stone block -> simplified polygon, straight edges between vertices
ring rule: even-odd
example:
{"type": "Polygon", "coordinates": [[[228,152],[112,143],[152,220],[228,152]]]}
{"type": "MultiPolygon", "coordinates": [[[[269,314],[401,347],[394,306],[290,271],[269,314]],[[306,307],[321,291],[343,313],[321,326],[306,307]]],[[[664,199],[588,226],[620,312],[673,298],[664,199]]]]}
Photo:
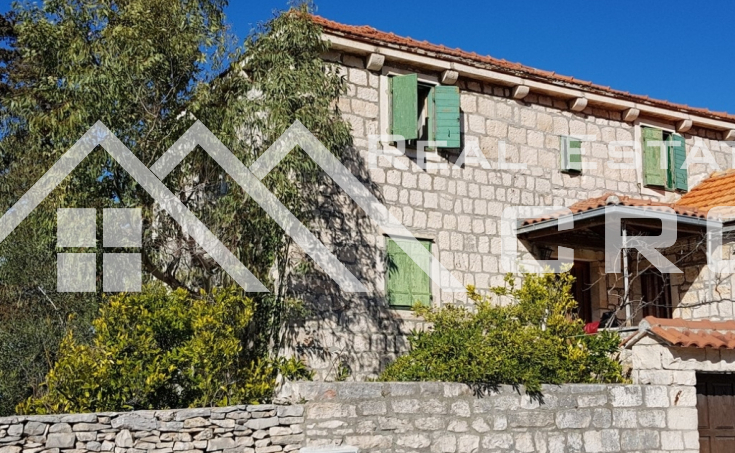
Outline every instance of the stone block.
{"type": "Polygon", "coordinates": [[[44,435],[48,426],[47,424],[33,421],[28,421],[23,429],[23,433],[27,436],[39,436],[44,435]]]}
{"type": "Polygon", "coordinates": [[[648,428],[666,428],[666,414],[665,410],[661,409],[662,410],[643,410],[638,412],[637,416],[638,422],[641,427],[648,428]]]}
{"type": "Polygon", "coordinates": [[[658,431],[650,430],[642,430],[623,430],[621,434],[621,441],[620,445],[623,450],[628,451],[630,450],[635,451],[649,451],[658,449],[660,446],[660,436],[658,431]]]}
{"type": "Polygon", "coordinates": [[[71,425],[67,423],[59,423],[52,425],[49,429],[49,433],[71,433],[72,431],[71,425]]]}
{"type": "Polygon", "coordinates": [[[304,405],[291,405],[289,406],[278,406],[277,413],[277,417],[299,417],[303,416],[304,412],[304,405]]]}
{"type": "Polygon", "coordinates": [[[637,411],[634,409],[613,409],[612,413],[613,417],[613,427],[620,428],[637,428],[637,411]]]}
{"type": "Polygon", "coordinates": [[[667,409],[667,425],[669,429],[678,430],[698,430],[698,413],[696,408],[675,407],[667,409]]]}
{"type": "Polygon", "coordinates": [[[236,447],[235,446],[235,442],[233,438],[227,438],[222,437],[218,438],[215,438],[208,441],[207,447],[207,451],[211,451],[222,450],[236,447]]]}
{"type": "Polygon", "coordinates": [[[662,386],[645,386],[644,390],[645,402],[646,407],[654,407],[661,408],[669,406],[669,391],[668,387],[662,386]]]}
{"type": "Polygon", "coordinates": [[[61,417],[60,422],[73,424],[78,423],[97,423],[97,414],[72,414],[70,415],[66,415],[61,417]]]}
{"type": "Polygon", "coordinates": [[[617,386],[611,387],[610,391],[611,403],[613,407],[633,407],[640,406],[643,402],[641,387],[640,386],[626,385],[617,386]]]}
{"type": "Polygon", "coordinates": [[[587,453],[610,452],[615,452],[620,451],[620,435],[618,430],[612,429],[596,431],[587,431],[583,433],[584,445],[585,450],[587,453]]]}
{"type": "MultiPolygon", "coordinates": [[[[251,419],[245,422],[244,426],[250,429],[257,430],[262,430],[267,429],[271,427],[279,425],[279,419],[276,417],[269,418],[251,419]]],[[[331,417],[322,417],[325,418],[333,418],[331,417]]]]}
{"type": "Polygon", "coordinates": [[[158,422],[155,418],[142,416],[136,413],[132,413],[128,414],[124,414],[112,419],[112,427],[116,429],[124,429],[150,431],[157,429],[158,422]]]}
{"type": "Polygon", "coordinates": [[[393,441],[391,437],[386,435],[366,435],[354,436],[345,436],[345,443],[348,445],[367,450],[374,450],[391,449],[393,441]]]}
{"type": "Polygon", "coordinates": [[[590,410],[580,409],[575,409],[571,410],[564,410],[557,413],[555,417],[556,426],[560,429],[576,429],[589,427],[592,420],[592,414],[590,410]]]}
{"type": "Polygon", "coordinates": [[[209,417],[211,414],[211,410],[207,408],[202,408],[200,409],[187,409],[181,410],[176,412],[175,419],[177,421],[184,421],[188,419],[200,417],[209,417]]]}
{"type": "MultiPolygon", "coordinates": [[[[47,449],[54,448],[64,449],[73,448],[75,445],[76,438],[75,434],[71,433],[55,433],[53,434],[49,434],[45,445],[47,449]]],[[[131,437],[129,447],[132,447],[132,439],[131,437]]]]}
{"type": "Polygon", "coordinates": [[[133,438],[129,430],[125,429],[119,432],[115,437],[115,443],[116,447],[125,448],[129,448],[133,446],[133,438]]]}

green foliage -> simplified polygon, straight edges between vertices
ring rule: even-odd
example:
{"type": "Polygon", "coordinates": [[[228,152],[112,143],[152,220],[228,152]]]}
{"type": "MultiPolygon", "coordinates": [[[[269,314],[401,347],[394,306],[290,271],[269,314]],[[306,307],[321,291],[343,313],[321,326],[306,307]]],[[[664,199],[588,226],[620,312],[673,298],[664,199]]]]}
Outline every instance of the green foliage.
{"type": "MultiPolygon", "coordinates": [[[[263,24],[245,42],[243,48],[233,51],[224,13],[227,0],[49,0],[17,3],[0,24],[0,111],[0,160],[3,170],[0,180],[0,212],[6,212],[70,146],[96,122],[101,120],[148,167],[198,119],[204,124],[248,167],[298,118],[336,156],[350,143],[350,128],[336,109],[336,97],[345,90],[343,77],[320,57],[327,49],[319,27],[304,14],[310,7],[306,3],[263,24]]],[[[204,251],[190,240],[176,223],[166,216],[141,187],[100,148],[91,154],[0,247],[0,339],[13,338],[0,346],[0,415],[10,413],[17,403],[26,399],[41,400],[44,390],[38,386],[59,357],[59,342],[71,331],[64,348],[87,346],[91,330],[89,325],[101,302],[97,294],[56,294],[55,208],[140,207],[144,216],[143,257],[144,281],[158,280],[173,289],[183,288],[193,295],[232,283],[204,251]]],[[[245,331],[241,361],[268,376],[285,363],[276,363],[283,323],[300,305],[286,294],[286,282],[293,266],[289,261],[291,243],[279,226],[202,151],[197,149],[163,182],[273,293],[256,295],[252,322],[245,331]]],[[[262,181],[301,222],[308,223],[316,209],[320,170],[297,148],[262,181]]],[[[260,395],[269,385],[262,386],[251,394],[260,395]]]]}
{"type": "Polygon", "coordinates": [[[506,276],[506,286],[494,288],[490,291],[502,299],[510,299],[509,303],[501,305],[476,292],[475,287],[468,287],[469,298],[477,305],[473,311],[454,305],[448,305],[441,308],[415,307],[416,312],[434,325],[429,331],[413,331],[410,337],[411,351],[391,364],[380,377],[383,381],[445,381],[487,385],[509,384],[526,386],[528,392],[537,392],[542,383],[560,384],[565,383],[618,382],[624,381],[620,363],[613,358],[619,347],[620,340],[616,333],[604,332],[594,335],[585,335],[582,321],[575,318],[574,311],[576,304],[570,292],[573,277],[568,274],[527,274],[519,288],[515,286],[515,278],[511,275],[506,276]]]}
{"type": "Polygon", "coordinates": [[[81,342],[70,332],[62,342],[58,360],[48,374],[43,395],[29,399],[18,407],[19,413],[52,413],[110,411],[227,405],[258,402],[270,397],[279,371],[288,376],[307,377],[301,363],[290,360],[244,362],[241,338],[253,316],[254,308],[252,299],[242,297],[237,289],[221,289],[196,297],[181,289],[172,292],[160,285],[149,285],[143,294],[123,294],[110,297],[93,323],[94,337],[89,345],[81,342]]]}

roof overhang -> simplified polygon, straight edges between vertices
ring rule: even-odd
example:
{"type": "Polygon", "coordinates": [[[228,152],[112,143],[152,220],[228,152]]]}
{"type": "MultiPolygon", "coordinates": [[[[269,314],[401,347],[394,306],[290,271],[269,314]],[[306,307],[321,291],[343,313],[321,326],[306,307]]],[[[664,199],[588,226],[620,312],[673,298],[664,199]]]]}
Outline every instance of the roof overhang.
{"type": "Polygon", "coordinates": [[[630,349],[644,338],[649,337],[664,345],[672,347],[695,348],[735,349],[735,321],[721,321],[699,320],[690,321],[682,319],[663,319],[650,316],[643,319],[639,324],[637,333],[624,340],[621,345],[626,349],[630,349]]]}
{"type": "Polygon", "coordinates": [[[676,222],[678,234],[690,235],[701,234],[707,231],[708,222],[721,226],[721,222],[709,221],[705,218],[673,213],[662,212],[651,208],[650,212],[656,214],[649,219],[639,218],[641,213],[647,211],[645,207],[609,205],[577,213],[571,215],[573,223],[571,228],[559,230],[560,221],[568,222],[570,215],[543,220],[529,224],[521,224],[517,226],[516,235],[519,239],[546,244],[568,244],[591,249],[604,249],[604,244],[597,244],[583,240],[579,237],[579,233],[585,230],[592,231],[596,230],[596,235],[604,237],[602,231],[607,221],[606,216],[611,215],[624,219],[626,227],[643,231],[661,230],[660,216],[676,222]],[[563,239],[569,235],[573,236],[568,240],[563,239]]]}
{"type": "Polygon", "coordinates": [[[713,111],[711,115],[701,109],[680,107],[668,108],[660,106],[667,101],[648,100],[645,96],[606,93],[603,89],[592,84],[581,84],[559,81],[546,81],[542,77],[524,73],[523,71],[495,68],[491,65],[437,52],[386,43],[370,42],[328,29],[324,29],[323,38],[330,41],[332,49],[362,56],[379,55],[387,61],[419,67],[438,72],[449,71],[456,71],[459,76],[503,86],[514,87],[522,87],[522,92],[546,95],[568,101],[571,109],[581,106],[581,110],[588,105],[604,109],[623,112],[624,121],[634,121],[640,114],[673,122],[683,132],[693,126],[724,132],[725,140],[735,138],[735,120],[727,120],[713,111]]]}

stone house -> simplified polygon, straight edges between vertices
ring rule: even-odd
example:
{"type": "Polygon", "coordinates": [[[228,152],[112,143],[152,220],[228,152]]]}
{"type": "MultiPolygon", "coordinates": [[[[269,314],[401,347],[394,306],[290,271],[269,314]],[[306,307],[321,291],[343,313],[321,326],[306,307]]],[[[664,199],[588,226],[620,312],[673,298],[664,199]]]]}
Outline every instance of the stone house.
{"type": "MultiPolygon", "coordinates": [[[[382,32],[366,26],[349,26],[314,16],[332,50],[322,58],[338,67],[347,80],[347,92],[336,105],[353,128],[354,144],[344,162],[417,240],[409,247],[423,247],[463,285],[474,285],[480,290],[502,284],[505,273],[501,229],[508,208],[527,206],[568,207],[575,226],[561,231],[558,213],[526,219],[515,226],[520,257],[555,258],[559,245],[573,249],[579,315],[588,323],[615,317],[624,331],[636,333],[629,345],[632,356],[647,343],[669,348],[673,344],[650,333],[650,326],[666,318],[727,320],[733,318],[732,278],[709,271],[704,252],[714,245],[707,231],[707,216],[712,207],[726,205],[735,195],[732,148],[735,137],[735,116],[649,98],[514,63],[382,32]],[[676,242],[660,248],[665,257],[681,269],[681,273],[659,273],[643,256],[624,245],[614,272],[606,272],[604,248],[605,212],[618,215],[628,238],[652,237],[670,230],[676,231],[676,242]],[[634,218],[641,211],[669,216],[669,221],[634,218]]],[[[310,316],[288,329],[290,348],[316,370],[320,378],[364,379],[376,376],[385,365],[407,349],[406,333],[423,325],[407,308],[416,301],[427,304],[468,303],[463,293],[445,291],[421,269],[429,264],[409,260],[401,237],[376,225],[337,187],[326,188],[316,233],[369,289],[368,293],[343,294],[329,277],[315,269],[293,287],[304,294],[310,316]]],[[[731,347],[692,343],[681,347],[693,364],[690,372],[713,370],[706,364],[713,350],[731,347]]],[[[729,216],[717,216],[720,229],[727,234],[729,216]]],[[[735,356],[717,354],[720,359],[735,367],[735,356]]],[[[686,337],[688,324],[676,325],[686,337]]],[[[647,376],[633,372],[634,381],[647,376]]]]}

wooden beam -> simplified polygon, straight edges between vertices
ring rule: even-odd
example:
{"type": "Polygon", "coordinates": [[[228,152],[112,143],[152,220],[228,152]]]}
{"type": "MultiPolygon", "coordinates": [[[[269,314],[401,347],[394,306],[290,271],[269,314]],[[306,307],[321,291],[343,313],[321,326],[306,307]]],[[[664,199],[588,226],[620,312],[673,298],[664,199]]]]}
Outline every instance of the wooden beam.
{"type": "Polygon", "coordinates": [[[368,58],[366,68],[371,71],[380,71],[384,64],[385,60],[385,56],[381,54],[375,53],[371,53],[368,58]]]}
{"type": "Polygon", "coordinates": [[[579,97],[574,99],[569,103],[569,107],[572,111],[579,112],[583,111],[587,106],[588,102],[589,101],[585,98],[583,97],[579,97]]]}
{"type": "Polygon", "coordinates": [[[624,111],[623,110],[622,118],[624,122],[632,122],[636,120],[640,114],[640,110],[636,108],[630,108],[624,111]]]}
{"type": "Polygon", "coordinates": [[[735,141],[735,129],[731,129],[727,131],[726,131],[724,135],[724,141],[735,141]]]}
{"type": "Polygon", "coordinates": [[[676,127],[676,131],[681,133],[685,133],[691,129],[693,124],[692,120],[686,119],[688,120],[684,120],[677,122],[676,127]]]}
{"type": "Polygon", "coordinates": [[[442,72],[440,80],[441,80],[441,84],[446,85],[453,85],[457,82],[459,75],[458,71],[452,70],[446,70],[442,72]]]}
{"type": "Polygon", "coordinates": [[[512,97],[515,99],[519,100],[524,98],[529,94],[530,90],[531,89],[527,86],[523,85],[518,85],[513,88],[512,93],[512,97]]]}

